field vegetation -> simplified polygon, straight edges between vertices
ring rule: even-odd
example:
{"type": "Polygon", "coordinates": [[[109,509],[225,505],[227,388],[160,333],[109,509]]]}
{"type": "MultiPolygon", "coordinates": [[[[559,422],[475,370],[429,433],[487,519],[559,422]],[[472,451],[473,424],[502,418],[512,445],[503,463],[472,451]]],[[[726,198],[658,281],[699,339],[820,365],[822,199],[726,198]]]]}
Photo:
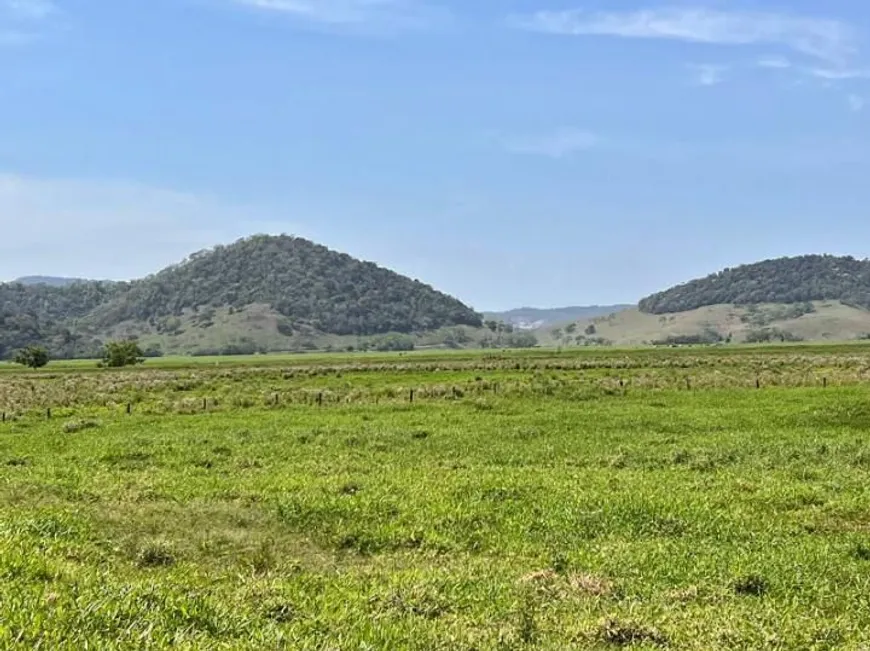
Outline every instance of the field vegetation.
{"type": "Polygon", "coordinates": [[[199,649],[861,649],[870,644],[870,441],[870,348],[860,345],[783,346],[643,349],[548,350],[152,359],[128,369],[97,368],[96,362],[53,362],[38,371],[0,363],[0,648],[199,649]]]}

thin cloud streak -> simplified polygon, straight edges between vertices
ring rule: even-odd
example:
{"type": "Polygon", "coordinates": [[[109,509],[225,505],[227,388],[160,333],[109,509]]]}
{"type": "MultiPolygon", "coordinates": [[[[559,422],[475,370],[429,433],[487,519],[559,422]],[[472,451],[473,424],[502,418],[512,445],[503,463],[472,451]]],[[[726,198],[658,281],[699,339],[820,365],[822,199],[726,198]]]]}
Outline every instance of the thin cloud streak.
{"type": "Polygon", "coordinates": [[[780,13],[724,11],[702,8],[665,7],[624,12],[589,12],[581,10],[542,11],[526,16],[512,17],[509,22],[517,27],[546,33],[579,36],[606,36],[642,39],[663,39],[719,45],[778,45],[809,56],[834,63],[842,63],[856,53],[856,34],[851,26],[839,20],[798,16],[780,13]]]}
{"type": "Polygon", "coordinates": [[[816,68],[810,68],[806,71],[811,75],[818,78],[834,81],[841,80],[866,79],[870,79],[870,70],[866,69],[838,69],[816,68]]]}
{"type": "Polygon", "coordinates": [[[426,30],[439,28],[452,23],[452,15],[446,7],[438,6],[419,0],[229,0],[233,4],[253,10],[283,15],[314,27],[363,31],[389,32],[426,30]]]}
{"type": "Polygon", "coordinates": [[[866,105],[866,101],[865,98],[858,96],[853,94],[848,97],[848,101],[850,110],[855,113],[863,111],[866,105]]]}
{"type": "Polygon", "coordinates": [[[757,66],[762,68],[775,69],[788,69],[792,67],[792,64],[790,60],[784,57],[778,56],[771,56],[767,57],[763,57],[757,61],[757,66]]]}
{"type": "Polygon", "coordinates": [[[591,149],[600,144],[600,139],[591,132],[575,128],[564,128],[553,133],[540,135],[510,137],[502,140],[503,147],[510,153],[542,156],[557,159],[565,158],[575,153],[591,149]]]}

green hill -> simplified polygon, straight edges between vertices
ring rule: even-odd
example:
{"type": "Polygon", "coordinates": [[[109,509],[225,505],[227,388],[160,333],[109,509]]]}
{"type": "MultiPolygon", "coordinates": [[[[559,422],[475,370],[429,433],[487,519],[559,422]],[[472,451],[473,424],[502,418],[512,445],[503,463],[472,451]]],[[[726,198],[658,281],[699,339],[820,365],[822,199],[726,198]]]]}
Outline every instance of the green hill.
{"type": "Polygon", "coordinates": [[[701,344],[779,341],[842,341],[868,338],[870,331],[870,261],[827,255],[809,255],[797,257],[773,259],[729,269],[676,286],[643,299],[636,308],[544,328],[537,334],[542,344],[566,346],[675,344],[701,344]]]}
{"type": "Polygon", "coordinates": [[[826,255],[809,255],[797,257],[774,259],[728,269],[672,288],[645,298],[639,302],[640,311],[651,314],[665,314],[683,312],[714,305],[792,304],[813,301],[837,301],[860,308],[870,308],[870,261],[826,255]]]}
{"type": "Polygon", "coordinates": [[[348,340],[428,333],[460,328],[446,333],[461,342],[468,336],[460,329],[481,327],[482,317],[461,302],[424,284],[368,262],[364,262],[300,238],[260,235],[191,255],[187,260],[141,280],[128,283],[78,282],[59,287],[42,283],[31,285],[17,283],[0,285],[0,358],[31,342],[47,345],[55,356],[92,356],[107,337],[136,336],[146,345],[168,352],[249,352],[317,347],[323,343],[345,346],[348,340]]]}
{"type": "Polygon", "coordinates": [[[538,337],[543,345],[577,346],[629,346],[659,344],[699,344],[795,341],[846,341],[867,338],[870,333],[870,311],[835,301],[820,301],[795,304],[712,305],[676,313],[652,314],[635,308],[538,332],[538,337]]]}

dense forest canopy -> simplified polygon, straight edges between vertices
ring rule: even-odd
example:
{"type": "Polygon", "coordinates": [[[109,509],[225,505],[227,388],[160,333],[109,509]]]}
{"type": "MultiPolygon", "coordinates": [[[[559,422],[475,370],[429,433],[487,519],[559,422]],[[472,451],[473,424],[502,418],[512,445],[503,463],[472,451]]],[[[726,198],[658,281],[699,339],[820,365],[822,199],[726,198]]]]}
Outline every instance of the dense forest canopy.
{"type": "Polygon", "coordinates": [[[239,308],[252,304],[266,304],[293,321],[307,324],[325,333],[362,335],[429,330],[451,325],[481,326],[482,317],[456,299],[436,291],[429,286],[368,262],[363,262],[303,239],[285,236],[257,236],[195,254],[186,261],[136,283],[126,292],[94,312],[95,323],[102,325],[181,314],[185,309],[227,306],[239,308]]]}
{"type": "Polygon", "coordinates": [[[260,235],[194,254],[185,261],[146,278],[128,283],[77,281],[66,284],[0,284],[0,358],[7,358],[17,349],[34,343],[48,346],[55,357],[87,354],[98,348],[103,334],[124,323],[149,323],[195,310],[224,307],[239,310],[254,304],[268,305],[285,319],[287,329],[302,328],[335,335],[373,335],[427,331],[449,326],[482,326],[482,317],[458,300],[420,282],[300,238],[260,235]]]}
{"type": "Polygon", "coordinates": [[[0,284],[0,359],[10,356],[16,350],[35,343],[48,345],[57,356],[75,356],[77,344],[85,343],[84,349],[98,348],[99,343],[82,342],[82,335],[78,330],[78,320],[84,318],[100,305],[112,300],[129,287],[128,283],[83,282],[61,287],[42,284],[26,285],[20,283],[0,284]]]}
{"type": "Polygon", "coordinates": [[[856,307],[870,309],[870,261],[826,255],[808,255],[796,257],[774,259],[728,269],[672,288],[645,298],[638,304],[641,310],[648,313],[659,314],[682,312],[707,306],[723,304],[797,303],[810,301],[837,300],[856,307]]]}

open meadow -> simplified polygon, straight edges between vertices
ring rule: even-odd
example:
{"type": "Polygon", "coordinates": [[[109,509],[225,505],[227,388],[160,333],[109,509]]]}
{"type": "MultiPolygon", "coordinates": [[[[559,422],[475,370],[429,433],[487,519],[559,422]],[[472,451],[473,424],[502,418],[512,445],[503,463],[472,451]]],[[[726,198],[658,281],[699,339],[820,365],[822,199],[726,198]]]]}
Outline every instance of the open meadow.
{"type": "Polygon", "coordinates": [[[375,354],[148,360],[143,367],[108,371],[83,362],[52,364],[38,372],[0,366],[0,648],[81,649],[445,649],[869,649],[870,641],[870,345],[782,346],[769,347],[375,354]]]}

